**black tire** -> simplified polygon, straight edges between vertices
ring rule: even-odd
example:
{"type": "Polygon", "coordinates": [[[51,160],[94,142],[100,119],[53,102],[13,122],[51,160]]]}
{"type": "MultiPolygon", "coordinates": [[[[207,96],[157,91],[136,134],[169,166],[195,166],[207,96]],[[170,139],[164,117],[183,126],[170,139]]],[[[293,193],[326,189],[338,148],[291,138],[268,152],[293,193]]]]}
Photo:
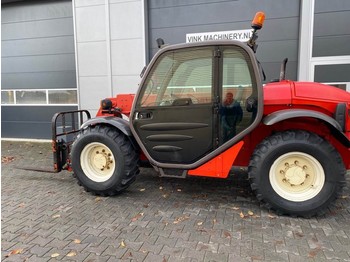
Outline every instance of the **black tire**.
{"type": "Polygon", "coordinates": [[[91,126],[81,131],[72,147],[71,157],[74,174],[77,179],[79,184],[87,191],[97,195],[106,196],[116,195],[124,190],[134,182],[139,171],[138,164],[138,156],[128,138],[118,130],[112,127],[101,125],[91,126]]]}
{"type": "Polygon", "coordinates": [[[255,150],[251,158],[248,169],[248,173],[252,189],[255,193],[259,201],[265,203],[266,207],[275,211],[279,214],[284,214],[294,216],[309,217],[324,214],[329,207],[341,193],[341,190],[345,183],[345,176],[346,170],[340,154],[330,143],[314,133],[299,130],[276,133],[267,138],[260,143],[255,150]]]}

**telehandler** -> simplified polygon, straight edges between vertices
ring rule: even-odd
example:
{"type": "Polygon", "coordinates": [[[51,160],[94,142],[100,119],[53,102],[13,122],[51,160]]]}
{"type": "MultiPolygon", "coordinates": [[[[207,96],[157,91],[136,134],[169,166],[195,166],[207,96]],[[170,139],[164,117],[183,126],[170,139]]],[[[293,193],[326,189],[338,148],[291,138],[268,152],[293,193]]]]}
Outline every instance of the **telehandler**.
{"type": "Polygon", "coordinates": [[[262,28],[265,16],[262,12],[258,12],[252,22],[252,36],[246,43],[234,41],[213,41],[162,46],[141,74],[142,78],[136,95],[126,94],[104,99],[95,118],[91,118],[87,110],[57,113],[53,118],[53,146],[55,171],[72,170],[80,185],[93,194],[108,196],[119,194],[133,183],[139,173],[139,166],[151,165],[163,176],[184,178],[188,176],[227,178],[232,166],[248,167],[248,174],[252,189],[260,201],[279,214],[307,217],[323,214],[339,195],[345,183],[346,170],[350,168],[350,93],[334,87],[316,83],[285,80],[286,59],[282,64],[279,78],[263,86],[261,76],[261,67],[255,56],[256,49],[257,31],[262,28]]]}

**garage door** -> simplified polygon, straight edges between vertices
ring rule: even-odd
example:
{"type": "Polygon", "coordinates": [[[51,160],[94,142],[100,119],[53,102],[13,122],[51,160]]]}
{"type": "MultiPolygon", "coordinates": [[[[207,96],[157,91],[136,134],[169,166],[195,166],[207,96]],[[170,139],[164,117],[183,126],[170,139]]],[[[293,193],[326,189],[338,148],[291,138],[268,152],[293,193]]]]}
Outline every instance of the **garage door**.
{"type": "Polygon", "coordinates": [[[16,2],[10,1],[2,1],[2,59],[1,102],[2,106],[1,115],[1,127],[2,137],[15,138],[50,138],[51,132],[50,122],[53,114],[58,111],[73,110],[77,109],[77,98],[73,24],[72,1],[20,1],[16,2]]]}
{"type": "Polygon", "coordinates": [[[157,50],[156,39],[160,37],[164,39],[169,44],[182,43],[186,41],[186,34],[191,33],[209,32],[250,29],[250,24],[253,17],[257,11],[264,11],[266,15],[265,26],[259,34],[257,57],[262,64],[267,76],[267,81],[279,77],[280,64],[285,57],[289,59],[287,70],[287,78],[297,80],[298,45],[299,25],[299,11],[300,1],[281,1],[261,0],[231,1],[203,0],[190,0],[168,1],[148,0],[149,48],[149,57],[153,56],[157,50]]]}

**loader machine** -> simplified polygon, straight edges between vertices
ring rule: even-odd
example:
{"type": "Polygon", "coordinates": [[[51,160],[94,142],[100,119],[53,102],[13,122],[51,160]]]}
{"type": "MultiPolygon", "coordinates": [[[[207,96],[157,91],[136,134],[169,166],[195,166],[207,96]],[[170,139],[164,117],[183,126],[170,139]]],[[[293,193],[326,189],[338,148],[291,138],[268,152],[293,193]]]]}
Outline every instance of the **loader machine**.
{"type": "Polygon", "coordinates": [[[248,42],[226,41],[213,41],[162,46],[142,73],[142,77],[137,94],[124,94],[102,100],[96,117],[92,118],[87,110],[56,113],[52,120],[53,136],[54,166],[56,172],[63,170],[71,170],[78,181],[87,191],[103,196],[109,196],[119,194],[131,185],[139,174],[139,167],[146,165],[154,167],[160,175],[183,178],[194,176],[227,178],[232,166],[247,167],[251,187],[259,201],[279,214],[307,217],[323,214],[340,194],[345,182],[346,169],[350,169],[350,93],[331,86],[318,83],[285,80],[286,60],[282,63],[279,79],[262,85],[262,69],[255,55],[257,48],[257,31],[262,28],[265,16],[262,12],[258,12],[252,22],[252,36],[248,42]]]}

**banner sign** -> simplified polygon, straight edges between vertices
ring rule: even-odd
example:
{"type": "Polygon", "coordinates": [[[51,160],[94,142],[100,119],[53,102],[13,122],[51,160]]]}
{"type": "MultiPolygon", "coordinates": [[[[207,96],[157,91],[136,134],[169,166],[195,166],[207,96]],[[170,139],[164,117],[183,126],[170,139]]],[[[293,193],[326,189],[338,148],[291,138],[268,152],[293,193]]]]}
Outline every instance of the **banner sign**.
{"type": "Polygon", "coordinates": [[[236,30],[228,31],[212,32],[198,33],[194,33],[186,34],[186,43],[190,43],[207,41],[218,40],[235,40],[239,41],[244,42],[248,41],[252,34],[252,30],[251,29],[248,29],[244,30],[236,30]]]}

